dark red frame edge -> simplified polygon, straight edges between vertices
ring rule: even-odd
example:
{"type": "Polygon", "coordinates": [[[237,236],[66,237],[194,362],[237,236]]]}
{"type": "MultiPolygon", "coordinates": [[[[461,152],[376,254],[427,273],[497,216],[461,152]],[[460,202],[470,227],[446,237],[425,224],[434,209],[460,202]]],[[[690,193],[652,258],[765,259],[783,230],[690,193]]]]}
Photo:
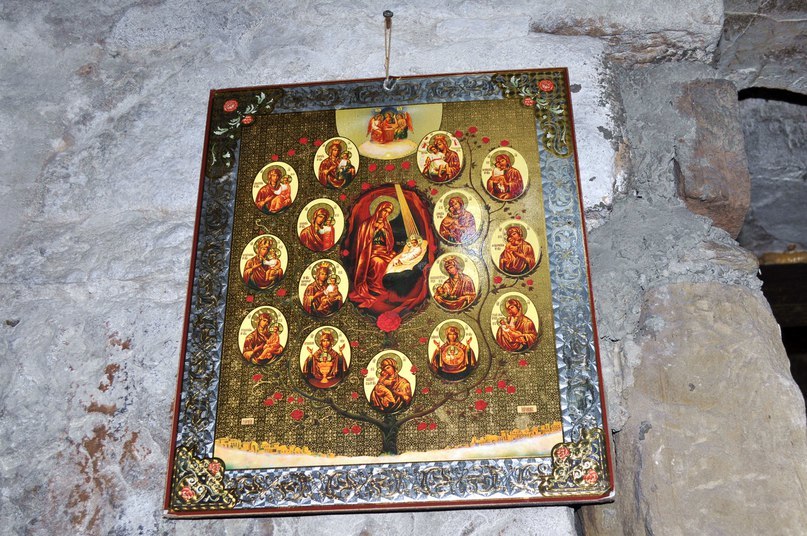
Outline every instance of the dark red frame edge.
{"type": "MultiPolygon", "coordinates": [[[[205,175],[208,154],[213,101],[217,93],[254,90],[268,88],[300,87],[343,84],[361,82],[383,82],[385,78],[367,78],[335,81],[241,87],[210,90],[199,184],[199,188],[185,311],[179,366],[173,411],[172,429],[164,498],[164,516],[173,518],[245,517],[255,515],[287,515],[317,513],[408,511],[477,507],[513,506],[526,506],[538,504],[557,505],[571,504],[583,506],[579,503],[556,498],[495,499],[484,502],[476,501],[433,501],[413,503],[377,504],[259,508],[247,510],[225,509],[201,513],[192,511],[178,512],[169,510],[180,401],[192,294],[205,175]]],[[[612,458],[613,453],[610,432],[607,423],[607,410],[605,397],[591,275],[578,155],[568,68],[555,68],[525,69],[506,69],[491,71],[450,73],[427,75],[411,75],[396,77],[394,79],[407,79],[443,76],[481,75],[514,72],[562,71],[569,105],[569,116],[573,146],[582,234],[589,293],[589,297],[602,418],[603,433],[606,446],[605,460],[608,470],[609,491],[601,494],[575,496],[576,500],[589,501],[593,504],[611,502],[615,493],[615,485],[612,458]]]]}

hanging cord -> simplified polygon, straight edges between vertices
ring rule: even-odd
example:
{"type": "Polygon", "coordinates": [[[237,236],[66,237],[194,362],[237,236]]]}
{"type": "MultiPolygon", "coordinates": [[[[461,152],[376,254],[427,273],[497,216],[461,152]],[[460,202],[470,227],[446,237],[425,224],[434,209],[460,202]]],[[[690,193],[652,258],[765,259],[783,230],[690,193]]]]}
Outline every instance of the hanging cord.
{"type": "Polygon", "coordinates": [[[389,72],[391,45],[391,33],[393,12],[389,10],[385,10],[383,13],[385,20],[385,78],[383,83],[383,87],[386,91],[390,91],[394,87],[396,80],[390,77],[389,72]]]}

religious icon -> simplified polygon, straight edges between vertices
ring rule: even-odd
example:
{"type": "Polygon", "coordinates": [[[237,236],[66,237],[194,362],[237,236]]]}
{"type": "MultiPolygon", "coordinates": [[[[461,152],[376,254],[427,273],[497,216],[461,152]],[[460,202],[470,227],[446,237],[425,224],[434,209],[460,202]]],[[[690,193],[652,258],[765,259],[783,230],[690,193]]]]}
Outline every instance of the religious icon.
{"type": "Polygon", "coordinates": [[[442,117],[442,104],[434,103],[405,106],[386,106],[370,108],[353,108],[336,110],[336,123],[339,136],[354,140],[364,140],[358,147],[359,153],[365,157],[384,160],[399,159],[410,155],[418,149],[417,141],[430,132],[440,128],[442,117]]]}
{"type": "Polygon", "coordinates": [[[359,157],[358,150],[352,141],[346,138],[334,137],[325,141],[317,151],[314,160],[314,171],[319,181],[323,186],[335,188],[342,188],[349,184],[355,176],[359,168],[359,157]]]}
{"type": "Polygon", "coordinates": [[[334,202],[325,198],[320,198],[312,201],[305,206],[298,217],[297,227],[298,235],[302,244],[312,251],[321,252],[330,249],[341,236],[344,229],[344,216],[340,207],[334,202]]]}
{"type": "Polygon", "coordinates": [[[535,307],[529,298],[517,292],[510,292],[501,296],[495,303],[491,315],[491,329],[497,343],[503,350],[510,352],[524,352],[533,348],[538,341],[540,333],[540,322],[535,307]]]}
{"type": "Polygon", "coordinates": [[[242,320],[238,335],[239,350],[244,359],[253,364],[262,365],[271,363],[278,359],[284,350],[288,336],[287,322],[283,314],[276,308],[267,306],[254,309],[242,320]]]}
{"type": "Polygon", "coordinates": [[[347,253],[345,260],[352,283],[349,299],[361,309],[375,315],[388,311],[399,313],[412,309],[424,301],[428,293],[424,273],[434,260],[435,239],[430,222],[429,207],[415,190],[403,189],[399,184],[378,187],[363,194],[352,208],[348,223],[348,232],[341,248],[347,253]]]}
{"type": "Polygon", "coordinates": [[[479,349],[475,334],[470,326],[461,320],[447,320],[440,323],[433,331],[431,335],[431,354],[429,358],[430,369],[438,376],[449,381],[457,381],[465,378],[472,373],[477,366],[478,362],[479,349]]]}
{"type": "Polygon", "coordinates": [[[490,251],[492,259],[498,269],[504,273],[514,276],[524,275],[530,272],[538,265],[541,255],[541,250],[537,235],[529,225],[518,220],[513,219],[505,221],[498,225],[491,238],[490,251]]]}
{"type": "Polygon", "coordinates": [[[304,310],[312,316],[323,317],[332,314],[340,309],[348,292],[349,286],[348,278],[344,268],[336,262],[328,259],[321,259],[310,264],[301,277],[298,290],[300,302],[304,310]]]}
{"type": "Polygon", "coordinates": [[[296,172],[291,166],[283,162],[273,162],[263,167],[256,176],[253,182],[252,191],[253,200],[258,209],[267,214],[275,214],[290,206],[296,197],[298,189],[298,181],[296,172]]]}
{"type": "Polygon", "coordinates": [[[437,258],[429,274],[429,286],[433,299],[441,308],[451,311],[463,311],[473,304],[478,295],[479,277],[475,264],[471,258],[461,253],[448,253],[437,258]]]}
{"type": "Polygon", "coordinates": [[[300,365],[302,374],[310,385],[317,388],[328,388],[336,385],[343,380],[346,375],[350,364],[351,352],[347,337],[341,330],[332,326],[324,326],[313,331],[307,336],[302,346],[300,356],[300,365]]]}
{"type": "Polygon", "coordinates": [[[476,240],[480,235],[483,218],[483,213],[481,203],[471,191],[462,189],[453,189],[442,195],[436,202],[433,221],[442,239],[453,244],[468,244],[476,240]]]}
{"type": "Polygon", "coordinates": [[[250,288],[260,290],[271,287],[281,280],[284,275],[288,261],[288,254],[284,243],[276,236],[269,234],[263,234],[250,241],[243,251],[240,258],[240,269],[244,283],[250,288]]]}
{"type": "Polygon", "coordinates": [[[483,161],[481,171],[482,181],[488,194],[500,201],[511,201],[521,196],[527,188],[529,180],[526,161],[518,151],[507,147],[500,147],[490,152],[483,161]]]}
{"type": "Polygon", "coordinates": [[[389,414],[397,413],[405,410],[411,405],[416,382],[415,377],[411,370],[412,364],[408,357],[400,352],[393,350],[384,350],[375,356],[367,367],[368,373],[365,378],[364,385],[365,394],[371,406],[382,413],[389,414]]]}
{"type": "Polygon", "coordinates": [[[441,183],[449,182],[458,177],[463,165],[463,152],[459,140],[448,132],[442,131],[435,131],[426,135],[421,141],[418,148],[417,159],[419,168],[423,176],[434,182],[441,183]]]}

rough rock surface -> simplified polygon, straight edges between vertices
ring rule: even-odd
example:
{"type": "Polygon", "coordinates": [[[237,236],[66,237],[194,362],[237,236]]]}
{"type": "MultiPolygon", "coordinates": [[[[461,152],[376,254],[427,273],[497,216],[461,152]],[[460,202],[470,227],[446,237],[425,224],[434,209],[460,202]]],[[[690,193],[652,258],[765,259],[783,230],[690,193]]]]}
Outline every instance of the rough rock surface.
{"type": "Polygon", "coordinates": [[[751,207],[738,239],[742,245],[760,255],[767,252],[781,252],[793,244],[798,250],[807,251],[807,218],[804,211],[807,206],[807,106],[791,103],[752,98],[740,101],[740,109],[751,178],[751,207]]]}
{"type": "Polygon", "coordinates": [[[807,438],[804,425],[804,399],[791,378],[779,331],[765,300],[757,293],[741,287],[711,283],[680,283],[653,288],[646,295],[636,343],[643,360],[626,400],[630,418],[616,436],[618,493],[615,504],[582,509],[587,534],[733,534],[802,534],[807,522],[807,469],[802,461],[807,457],[807,438]]]}
{"type": "Polygon", "coordinates": [[[735,82],[740,89],[751,87],[777,88],[807,94],[807,72],[804,67],[807,63],[807,4],[800,0],[725,0],[725,23],[717,54],[719,58],[718,67],[722,74],[735,82]]]}
{"type": "Polygon", "coordinates": [[[682,116],[695,121],[694,131],[676,140],[675,155],[675,173],[678,192],[688,208],[697,214],[709,217],[718,226],[736,238],[741,228],[750,203],[750,181],[744,146],[743,132],[739,120],[736,89],[731,82],[724,80],[697,80],[684,84],[681,96],[675,102],[676,109],[682,116]]]}

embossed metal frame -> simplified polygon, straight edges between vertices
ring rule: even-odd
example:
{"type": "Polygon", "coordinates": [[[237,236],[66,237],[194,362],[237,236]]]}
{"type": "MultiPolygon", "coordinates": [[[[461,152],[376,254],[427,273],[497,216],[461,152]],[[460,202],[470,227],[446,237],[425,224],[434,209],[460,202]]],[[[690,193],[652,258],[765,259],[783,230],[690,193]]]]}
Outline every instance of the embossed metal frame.
{"type": "Polygon", "coordinates": [[[186,517],[372,510],[395,510],[493,505],[599,502],[612,501],[614,485],[589,275],[576,150],[567,70],[561,68],[511,72],[497,72],[400,78],[389,92],[382,87],[383,79],[301,85],[217,90],[211,91],[191,268],[164,507],[167,516],[186,517]],[[564,442],[555,446],[548,457],[298,468],[226,470],[222,461],[213,457],[215,417],[235,194],[240,129],[260,114],[322,110],[370,105],[380,101],[407,104],[493,100],[514,98],[535,109],[549,257],[564,442]],[[239,107],[226,116],[221,111],[223,102],[236,93],[239,107]]]}

